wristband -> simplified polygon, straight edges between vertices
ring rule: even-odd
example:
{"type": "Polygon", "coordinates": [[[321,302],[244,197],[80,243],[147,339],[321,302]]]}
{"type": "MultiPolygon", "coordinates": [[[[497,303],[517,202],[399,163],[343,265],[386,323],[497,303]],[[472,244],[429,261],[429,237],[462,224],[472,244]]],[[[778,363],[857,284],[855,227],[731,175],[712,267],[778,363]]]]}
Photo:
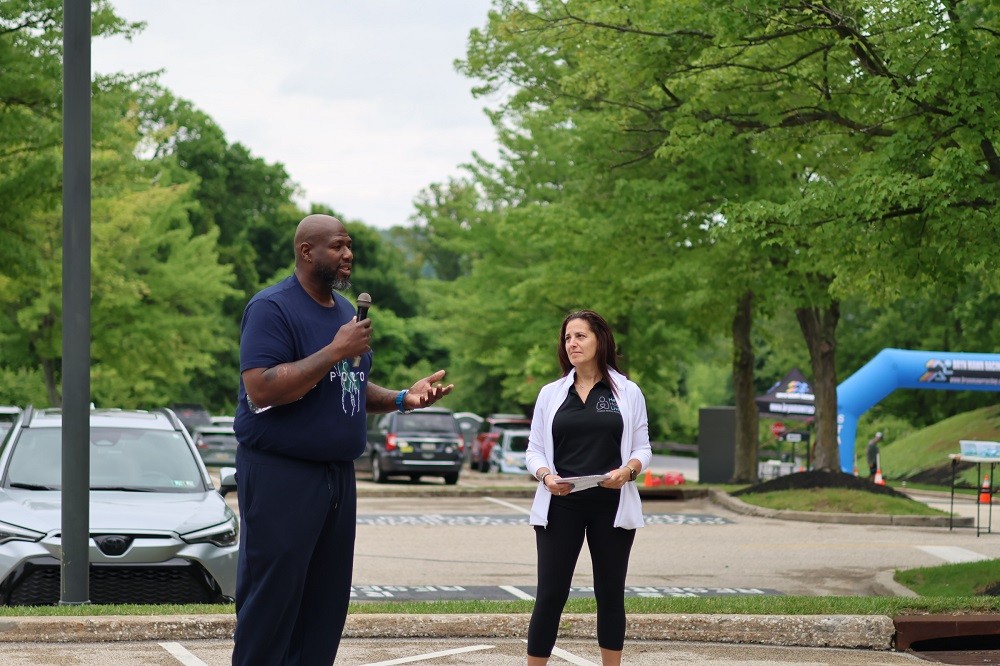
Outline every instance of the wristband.
{"type": "Polygon", "coordinates": [[[403,389],[396,395],[395,402],[396,406],[399,413],[404,414],[412,412],[414,410],[406,410],[404,406],[404,399],[408,392],[408,389],[403,389]]]}
{"type": "Polygon", "coordinates": [[[626,465],[626,466],[629,470],[630,478],[629,480],[634,482],[636,480],[638,473],[632,466],[626,465]]]}
{"type": "Polygon", "coordinates": [[[547,476],[552,474],[552,472],[547,472],[543,474],[540,476],[539,481],[542,485],[545,485],[545,479],[547,476]]]}

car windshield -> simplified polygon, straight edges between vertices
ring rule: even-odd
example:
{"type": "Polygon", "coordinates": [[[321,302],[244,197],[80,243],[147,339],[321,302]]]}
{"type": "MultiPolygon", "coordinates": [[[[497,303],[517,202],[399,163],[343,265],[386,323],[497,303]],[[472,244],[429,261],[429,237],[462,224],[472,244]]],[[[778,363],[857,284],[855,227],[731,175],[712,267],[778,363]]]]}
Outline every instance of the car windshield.
{"type": "MultiPolygon", "coordinates": [[[[90,490],[119,490],[181,492],[196,492],[204,490],[201,472],[196,460],[184,437],[179,432],[123,428],[90,428],[90,490]]],[[[18,438],[11,456],[6,478],[7,486],[34,489],[61,489],[61,429],[57,428],[24,429],[18,438]]]]}
{"type": "Polygon", "coordinates": [[[199,443],[219,445],[225,445],[235,447],[237,444],[237,440],[235,434],[215,433],[200,433],[197,435],[199,443]]]}
{"type": "Polygon", "coordinates": [[[520,430],[526,428],[526,421],[520,421],[516,422],[498,422],[493,424],[492,428],[497,431],[500,431],[516,429],[520,430]]]}
{"type": "Polygon", "coordinates": [[[509,452],[526,452],[528,445],[528,435],[514,435],[508,437],[506,447],[509,452]]]}
{"type": "Polygon", "coordinates": [[[402,414],[397,416],[397,432],[421,433],[434,432],[449,434],[458,434],[457,423],[451,413],[441,413],[416,412],[409,414],[402,414]]]}

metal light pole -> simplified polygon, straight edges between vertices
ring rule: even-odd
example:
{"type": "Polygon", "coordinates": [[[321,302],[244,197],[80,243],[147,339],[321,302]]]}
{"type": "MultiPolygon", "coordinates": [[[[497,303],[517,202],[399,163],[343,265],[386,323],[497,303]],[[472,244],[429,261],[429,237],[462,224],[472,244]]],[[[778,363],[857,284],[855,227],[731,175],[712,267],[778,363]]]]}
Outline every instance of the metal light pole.
{"type": "Polygon", "coordinates": [[[64,0],[63,113],[63,258],[62,409],[62,521],[61,604],[84,604],[89,602],[89,492],[90,314],[91,203],[91,6],[90,0],[64,0]]]}

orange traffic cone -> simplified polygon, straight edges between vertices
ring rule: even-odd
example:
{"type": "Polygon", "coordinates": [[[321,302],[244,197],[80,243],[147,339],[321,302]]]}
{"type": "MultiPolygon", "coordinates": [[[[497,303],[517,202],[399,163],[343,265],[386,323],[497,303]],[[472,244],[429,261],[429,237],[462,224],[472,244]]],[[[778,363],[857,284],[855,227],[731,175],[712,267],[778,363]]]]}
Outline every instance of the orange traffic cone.
{"type": "Polygon", "coordinates": [[[643,484],[644,487],[650,487],[654,485],[652,478],[652,475],[648,469],[645,472],[643,484]]]}
{"type": "Polygon", "coordinates": [[[978,504],[990,504],[992,495],[990,481],[988,476],[986,476],[983,481],[978,500],[978,504]]]}
{"type": "Polygon", "coordinates": [[[880,456],[877,456],[877,460],[876,473],[874,479],[874,485],[885,485],[885,481],[881,471],[880,456]]]}

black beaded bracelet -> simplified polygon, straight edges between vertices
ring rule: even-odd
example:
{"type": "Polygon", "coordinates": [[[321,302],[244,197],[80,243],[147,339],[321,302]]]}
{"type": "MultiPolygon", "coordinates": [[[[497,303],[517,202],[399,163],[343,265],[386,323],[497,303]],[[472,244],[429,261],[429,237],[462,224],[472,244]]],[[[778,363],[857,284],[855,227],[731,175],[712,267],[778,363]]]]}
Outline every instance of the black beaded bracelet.
{"type": "Polygon", "coordinates": [[[543,474],[540,477],[538,482],[544,485],[545,479],[547,476],[552,474],[551,472],[547,472],[543,474]]]}

